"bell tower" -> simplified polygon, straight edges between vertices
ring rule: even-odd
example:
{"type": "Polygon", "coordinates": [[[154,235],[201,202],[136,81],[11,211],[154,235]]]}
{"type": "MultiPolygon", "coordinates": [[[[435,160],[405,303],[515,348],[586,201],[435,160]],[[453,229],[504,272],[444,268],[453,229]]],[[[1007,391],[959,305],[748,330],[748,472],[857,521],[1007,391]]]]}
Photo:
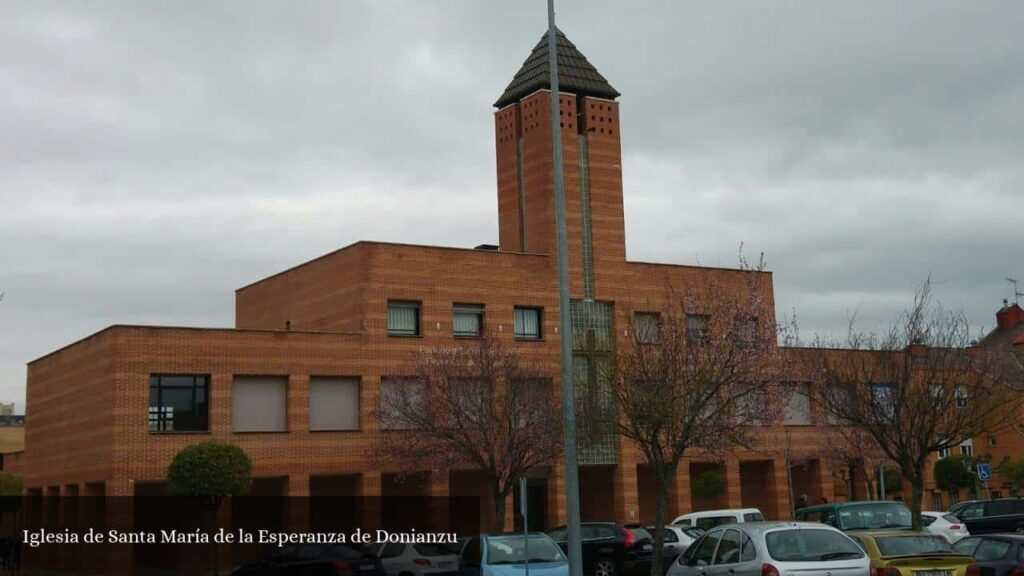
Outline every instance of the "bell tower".
{"type": "MultiPolygon", "coordinates": [[[[571,288],[572,296],[591,299],[600,291],[605,263],[620,263],[625,260],[625,247],[619,114],[616,98],[620,95],[562,32],[557,30],[557,58],[559,74],[562,144],[571,288]]],[[[556,254],[551,111],[547,37],[545,33],[495,104],[495,135],[496,139],[500,250],[505,251],[556,254]]]]}

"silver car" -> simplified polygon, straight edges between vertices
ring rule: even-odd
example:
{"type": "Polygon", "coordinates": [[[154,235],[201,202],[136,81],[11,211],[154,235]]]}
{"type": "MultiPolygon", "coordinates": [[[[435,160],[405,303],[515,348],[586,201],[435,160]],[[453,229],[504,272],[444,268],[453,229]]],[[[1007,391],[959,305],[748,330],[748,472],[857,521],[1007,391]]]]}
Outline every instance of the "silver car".
{"type": "Polygon", "coordinates": [[[870,559],[854,541],[837,529],[820,523],[804,522],[751,522],[718,526],[710,530],[687,549],[671,567],[668,574],[674,576],[788,576],[795,574],[802,576],[869,576],[870,559]]]}

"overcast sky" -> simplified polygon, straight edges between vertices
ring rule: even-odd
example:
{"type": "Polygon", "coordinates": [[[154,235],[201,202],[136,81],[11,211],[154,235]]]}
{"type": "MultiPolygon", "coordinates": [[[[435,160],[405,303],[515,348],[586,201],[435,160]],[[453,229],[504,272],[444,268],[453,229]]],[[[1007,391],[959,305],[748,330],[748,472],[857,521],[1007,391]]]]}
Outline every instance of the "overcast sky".
{"type": "MultiPolygon", "coordinates": [[[[492,105],[546,29],[546,2],[455,0],[272,2],[51,2],[4,0],[0,5],[0,292],[0,401],[24,401],[25,363],[114,323],[232,326],[233,289],[360,239],[466,246],[498,240],[492,105]]],[[[842,333],[855,310],[867,324],[889,320],[910,302],[914,286],[930,274],[943,305],[964,310],[978,329],[991,328],[999,303],[1013,292],[1005,276],[1024,276],[1021,248],[1024,186],[1024,2],[1011,1],[787,2],[558,0],[559,26],[620,93],[628,258],[635,260],[733,266],[741,241],[751,257],[765,251],[780,313],[796,311],[803,333],[842,333]]]]}

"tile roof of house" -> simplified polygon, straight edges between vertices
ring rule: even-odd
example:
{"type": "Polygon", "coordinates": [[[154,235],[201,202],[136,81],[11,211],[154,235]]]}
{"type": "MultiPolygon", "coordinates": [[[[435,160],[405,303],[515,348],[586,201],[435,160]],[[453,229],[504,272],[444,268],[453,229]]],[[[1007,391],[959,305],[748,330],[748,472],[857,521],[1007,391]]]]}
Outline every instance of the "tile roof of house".
{"type": "MultiPolygon", "coordinates": [[[[557,60],[559,75],[559,91],[582,95],[613,99],[620,95],[562,32],[556,29],[557,60]]],[[[548,59],[548,40],[546,32],[495,104],[496,108],[501,108],[541,89],[550,89],[548,59]]]]}

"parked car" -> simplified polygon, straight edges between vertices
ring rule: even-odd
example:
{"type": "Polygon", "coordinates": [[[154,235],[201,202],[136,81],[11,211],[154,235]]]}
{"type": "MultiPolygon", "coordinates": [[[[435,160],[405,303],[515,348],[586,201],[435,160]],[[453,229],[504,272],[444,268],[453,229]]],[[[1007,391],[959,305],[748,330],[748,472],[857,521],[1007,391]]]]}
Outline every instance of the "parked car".
{"type": "Polygon", "coordinates": [[[521,534],[481,535],[473,537],[466,543],[460,559],[459,576],[522,576],[528,559],[531,576],[568,576],[569,570],[566,558],[561,548],[550,537],[543,533],[530,533],[528,538],[521,534]]]}
{"type": "Polygon", "coordinates": [[[384,576],[380,560],[363,546],[356,544],[301,544],[282,547],[264,559],[238,567],[232,572],[232,576],[274,576],[283,575],[320,576],[384,576]]]}
{"type": "Polygon", "coordinates": [[[921,511],[921,525],[927,532],[940,535],[944,537],[952,544],[970,535],[966,525],[962,522],[954,515],[948,513],[927,511],[921,511]]]}
{"type": "Polygon", "coordinates": [[[455,576],[458,566],[458,555],[453,553],[448,547],[442,544],[430,543],[389,543],[385,544],[377,544],[369,548],[380,560],[386,576],[455,576]]]}
{"type": "Polygon", "coordinates": [[[669,576],[690,576],[719,574],[733,576],[776,576],[795,574],[802,576],[870,576],[870,561],[865,552],[845,534],[835,528],[818,523],[794,522],[750,522],[716,527],[702,536],[670,567],[669,576]]]}
{"type": "MultiPolygon", "coordinates": [[[[612,522],[586,522],[581,524],[581,543],[582,561],[584,572],[596,576],[645,576],[649,574],[653,548],[652,539],[646,529],[639,527],[628,528],[624,524],[612,522]]],[[[563,526],[547,532],[565,552],[567,549],[567,528],[563,526]]]]}
{"type": "Polygon", "coordinates": [[[981,576],[981,571],[971,555],[955,552],[949,542],[943,536],[906,530],[871,531],[849,532],[850,536],[857,540],[871,558],[871,565],[876,576],[981,576]]]}
{"type": "Polygon", "coordinates": [[[911,529],[912,524],[910,511],[902,502],[892,501],[864,501],[862,502],[832,503],[807,507],[797,510],[795,515],[797,521],[820,522],[833,526],[843,531],[854,530],[911,529]]]}
{"type": "Polygon", "coordinates": [[[1016,535],[1002,534],[1000,535],[972,536],[961,540],[953,546],[955,552],[972,555],[985,576],[1024,576],[1024,535],[1016,535]]]}
{"type": "MultiPolygon", "coordinates": [[[[663,530],[664,565],[667,569],[669,565],[705,532],[699,528],[674,525],[666,525],[663,530]]],[[[652,536],[652,542],[655,534],[655,527],[651,526],[647,529],[652,536]]]]}
{"type": "Polygon", "coordinates": [[[724,524],[760,521],[764,520],[763,514],[756,508],[744,508],[740,509],[723,509],[694,512],[678,516],[670,523],[674,525],[691,526],[707,530],[716,526],[724,524]]]}
{"type": "Polygon", "coordinates": [[[1024,498],[1018,497],[975,501],[967,503],[962,503],[952,508],[950,512],[965,523],[970,534],[977,535],[1005,532],[1014,532],[1024,527],[1024,498]]]}

